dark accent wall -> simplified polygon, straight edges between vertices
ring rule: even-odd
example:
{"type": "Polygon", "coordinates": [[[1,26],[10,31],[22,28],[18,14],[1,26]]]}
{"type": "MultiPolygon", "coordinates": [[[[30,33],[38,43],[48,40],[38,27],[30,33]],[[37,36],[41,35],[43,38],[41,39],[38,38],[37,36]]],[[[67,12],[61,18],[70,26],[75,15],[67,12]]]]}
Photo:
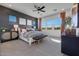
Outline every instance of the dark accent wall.
{"type": "Polygon", "coordinates": [[[78,29],[79,27],[79,2],[78,4],[78,29]]]}
{"type": "Polygon", "coordinates": [[[0,5],[0,27],[5,25],[6,27],[10,28],[12,26],[10,25],[9,24],[9,15],[11,15],[16,16],[17,20],[17,22],[15,23],[19,24],[19,18],[23,18],[31,20],[37,19],[35,18],[30,16],[17,11],[4,7],[0,5]]]}

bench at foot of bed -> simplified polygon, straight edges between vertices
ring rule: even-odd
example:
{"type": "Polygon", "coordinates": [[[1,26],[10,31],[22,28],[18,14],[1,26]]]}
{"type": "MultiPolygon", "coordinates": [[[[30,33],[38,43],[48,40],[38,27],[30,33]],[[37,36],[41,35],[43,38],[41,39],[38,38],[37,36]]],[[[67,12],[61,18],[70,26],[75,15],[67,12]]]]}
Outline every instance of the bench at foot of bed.
{"type": "Polygon", "coordinates": [[[33,37],[34,40],[39,41],[37,40],[41,40],[46,37],[47,37],[47,35],[41,34],[41,35],[33,37]]]}

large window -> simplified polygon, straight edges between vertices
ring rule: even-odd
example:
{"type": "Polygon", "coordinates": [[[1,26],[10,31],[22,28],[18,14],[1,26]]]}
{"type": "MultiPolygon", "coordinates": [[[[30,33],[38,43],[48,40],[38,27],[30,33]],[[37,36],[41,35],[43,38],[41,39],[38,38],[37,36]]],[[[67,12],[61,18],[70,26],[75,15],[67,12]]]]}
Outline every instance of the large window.
{"type": "Polygon", "coordinates": [[[61,19],[58,17],[57,17],[53,19],[42,19],[42,29],[50,29],[55,28],[53,29],[58,28],[59,29],[61,25],[61,19]]]}
{"type": "Polygon", "coordinates": [[[42,24],[42,28],[44,31],[47,27],[47,20],[46,19],[42,19],[42,23],[41,26],[42,24]]]}

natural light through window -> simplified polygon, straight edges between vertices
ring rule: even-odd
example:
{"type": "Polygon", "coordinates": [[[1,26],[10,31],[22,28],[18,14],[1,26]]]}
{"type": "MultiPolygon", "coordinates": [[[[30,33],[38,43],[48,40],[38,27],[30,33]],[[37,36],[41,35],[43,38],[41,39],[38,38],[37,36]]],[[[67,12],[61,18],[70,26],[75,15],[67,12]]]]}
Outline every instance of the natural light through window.
{"type": "Polygon", "coordinates": [[[57,17],[53,19],[43,19],[42,22],[42,29],[46,29],[46,28],[50,30],[53,28],[60,28],[61,26],[61,19],[58,17],[57,17]]]}
{"type": "Polygon", "coordinates": [[[56,40],[58,39],[51,38],[52,41],[56,43],[61,43],[61,40],[56,40]]]}

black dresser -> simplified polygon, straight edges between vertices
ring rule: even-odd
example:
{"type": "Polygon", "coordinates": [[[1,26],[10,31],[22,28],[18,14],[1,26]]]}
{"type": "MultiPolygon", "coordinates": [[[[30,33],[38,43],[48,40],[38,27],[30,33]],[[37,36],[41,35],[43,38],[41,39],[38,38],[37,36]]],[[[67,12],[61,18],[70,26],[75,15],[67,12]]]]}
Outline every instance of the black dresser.
{"type": "Polygon", "coordinates": [[[0,41],[1,43],[9,41],[18,39],[19,36],[18,31],[3,31],[5,32],[0,32],[0,41]]]}
{"type": "Polygon", "coordinates": [[[61,52],[71,56],[79,56],[79,37],[74,36],[62,35],[61,38],[62,39],[61,42],[62,40],[61,45],[61,52]]]}

